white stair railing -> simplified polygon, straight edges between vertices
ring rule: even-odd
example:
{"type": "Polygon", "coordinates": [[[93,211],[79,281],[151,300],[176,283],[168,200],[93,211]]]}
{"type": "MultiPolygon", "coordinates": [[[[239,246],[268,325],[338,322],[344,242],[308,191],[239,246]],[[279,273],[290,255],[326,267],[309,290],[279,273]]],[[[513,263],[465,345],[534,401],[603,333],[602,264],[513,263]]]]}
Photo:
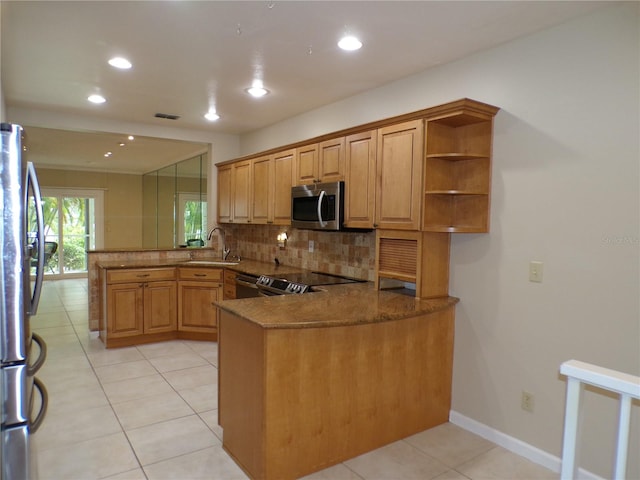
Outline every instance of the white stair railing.
{"type": "Polygon", "coordinates": [[[560,373],[568,377],[562,457],[561,480],[571,480],[576,478],[576,455],[578,435],[580,399],[584,384],[588,384],[620,394],[620,403],[616,455],[613,476],[615,480],[624,480],[626,471],[630,424],[631,403],[633,398],[640,399],[640,377],[627,374],[571,359],[560,366],[560,373]]]}

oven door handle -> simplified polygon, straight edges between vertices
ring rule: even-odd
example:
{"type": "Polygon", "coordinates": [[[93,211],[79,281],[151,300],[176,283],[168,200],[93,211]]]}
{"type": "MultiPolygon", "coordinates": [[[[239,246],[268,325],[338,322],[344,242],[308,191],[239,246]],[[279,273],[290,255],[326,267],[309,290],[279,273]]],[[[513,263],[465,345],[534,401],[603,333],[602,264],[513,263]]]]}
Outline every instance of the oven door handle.
{"type": "Polygon", "coordinates": [[[321,228],[323,228],[328,224],[323,220],[322,215],[322,201],[325,195],[325,191],[323,189],[318,196],[317,211],[318,222],[319,222],[321,228]]]}

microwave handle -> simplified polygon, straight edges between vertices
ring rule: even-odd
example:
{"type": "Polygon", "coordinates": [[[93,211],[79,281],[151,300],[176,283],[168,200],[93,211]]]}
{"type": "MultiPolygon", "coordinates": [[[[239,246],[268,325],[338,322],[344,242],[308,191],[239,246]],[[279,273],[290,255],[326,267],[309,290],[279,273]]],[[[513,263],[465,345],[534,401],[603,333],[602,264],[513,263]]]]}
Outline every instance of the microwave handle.
{"type": "Polygon", "coordinates": [[[317,215],[319,223],[321,228],[325,227],[327,223],[323,220],[322,215],[322,211],[321,207],[322,205],[322,201],[325,195],[325,190],[321,191],[318,197],[317,210],[317,215]]]}

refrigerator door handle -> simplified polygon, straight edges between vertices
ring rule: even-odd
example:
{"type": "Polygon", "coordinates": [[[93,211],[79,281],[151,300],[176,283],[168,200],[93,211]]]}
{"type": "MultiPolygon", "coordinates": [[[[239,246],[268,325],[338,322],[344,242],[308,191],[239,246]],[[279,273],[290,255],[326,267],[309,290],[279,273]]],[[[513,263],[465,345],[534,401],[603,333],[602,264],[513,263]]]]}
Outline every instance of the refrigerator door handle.
{"type": "MultiPolygon", "coordinates": [[[[41,368],[45,361],[47,353],[47,347],[45,342],[39,334],[32,332],[32,341],[38,345],[39,349],[39,355],[35,362],[29,365],[28,371],[28,375],[32,376],[41,368]]],[[[31,349],[29,349],[29,358],[31,355],[31,349]]]]}
{"type": "Polygon", "coordinates": [[[32,187],[35,205],[35,209],[37,225],[37,259],[36,276],[33,294],[29,304],[27,313],[34,316],[37,312],[44,276],[45,243],[43,211],[41,192],[35,168],[32,162],[27,162],[26,182],[24,202],[24,211],[26,212],[28,207],[29,191],[29,186],[32,187]]]}
{"type": "MultiPolygon", "coordinates": [[[[31,434],[35,433],[40,427],[45,418],[48,406],[48,394],[46,388],[41,380],[34,376],[33,380],[34,390],[38,390],[41,396],[41,403],[40,410],[34,419],[31,420],[29,430],[31,434]]],[[[33,399],[33,394],[32,396],[30,410],[31,410],[33,399]]]]}

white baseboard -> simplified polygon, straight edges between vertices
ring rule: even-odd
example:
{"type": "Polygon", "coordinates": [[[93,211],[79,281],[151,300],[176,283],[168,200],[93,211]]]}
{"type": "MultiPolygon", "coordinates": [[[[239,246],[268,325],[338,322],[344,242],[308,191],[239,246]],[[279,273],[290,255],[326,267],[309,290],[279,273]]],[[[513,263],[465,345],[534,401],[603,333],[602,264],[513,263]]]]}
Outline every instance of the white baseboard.
{"type": "Polygon", "coordinates": [[[89,338],[92,339],[98,339],[99,337],[99,331],[89,331],[88,334],[89,338]]]}
{"type": "MultiPolygon", "coordinates": [[[[541,465],[557,473],[560,473],[561,465],[561,459],[522,441],[474,420],[455,411],[450,410],[449,421],[458,426],[490,441],[537,464],[541,465]]],[[[582,480],[604,480],[603,478],[581,468],[578,470],[578,478],[582,480]]]]}

